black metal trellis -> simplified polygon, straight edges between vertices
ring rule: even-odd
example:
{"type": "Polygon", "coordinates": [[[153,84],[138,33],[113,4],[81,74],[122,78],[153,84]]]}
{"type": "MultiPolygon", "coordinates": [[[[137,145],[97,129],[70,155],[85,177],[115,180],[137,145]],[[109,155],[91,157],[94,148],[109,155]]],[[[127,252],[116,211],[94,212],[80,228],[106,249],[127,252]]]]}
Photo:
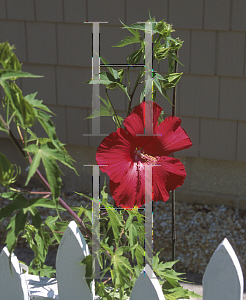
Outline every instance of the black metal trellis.
{"type": "MultiPolygon", "coordinates": [[[[174,262],[175,258],[175,254],[176,238],[175,215],[175,191],[171,191],[172,211],[172,259],[174,262]]],[[[98,29],[99,42],[99,46],[98,44],[99,49],[97,55],[98,53],[99,60],[97,63],[96,67],[100,70],[100,68],[109,67],[146,67],[146,65],[144,64],[100,64],[100,34],[98,29]]],[[[172,116],[176,116],[176,85],[173,89],[173,99],[172,104],[173,102],[172,112],[172,116]]],[[[177,70],[177,62],[175,59],[174,66],[174,71],[176,74],[177,70]]],[[[95,55],[93,51],[93,44],[92,47],[92,57],[95,55]]],[[[153,202],[152,204],[152,214],[153,212],[153,202]]],[[[152,57],[152,66],[153,64],[153,55],[152,57]]],[[[97,103],[97,104],[100,108],[100,103],[97,103]]],[[[96,106],[97,105],[95,103],[94,106],[94,110],[96,106]]],[[[152,222],[152,231],[153,229],[153,220],[152,222]]],[[[115,201],[114,203],[114,208],[116,208],[117,209],[115,205],[115,201]]],[[[177,57],[178,53],[176,50],[176,55],[177,57]]],[[[94,136],[94,130],[93,132],[92,136],[93,134],[94,136]]],[[[153,241],[153,236],[152,238],[152,243],[153,241]]],[[[86,22],[89,23],[91,22],[86,22]]],[[[99,95],[99,90],[98,93],[99,95]]],[[[98,125],[100,124],[95,124],[98,125]]]]}
{"type": "MultiPolygon", "coordinates": [[[[176,206],[175,199],[175,190],[173,190],[171,196],[172,194],[171,200],[172,198],[172,261],[176,260],[175,259],[175,255],[176,239],[176,234],[175,217],[175,204],[176,206]]],[[[175,116],[176,114],[176,84],[173,90],[173,99],[172,116],[175,116]]],[[[177,73],[178,65],[176,60],[175,59],[174,72],[177,73]]],[[[176,57],[178,57],[178,51],[176,51],[176,57]]],[[[175,270],[175,265],[173,267],[175,270]]]]}

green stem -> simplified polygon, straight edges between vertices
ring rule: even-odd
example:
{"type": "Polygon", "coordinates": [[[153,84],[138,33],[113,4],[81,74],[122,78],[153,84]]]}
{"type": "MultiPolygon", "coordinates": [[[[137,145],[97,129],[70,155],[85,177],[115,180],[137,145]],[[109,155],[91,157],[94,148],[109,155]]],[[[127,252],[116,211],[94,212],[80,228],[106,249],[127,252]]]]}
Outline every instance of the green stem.
{"type": "Polygon", "coordinates": [[[10,190],[16,192],[21,193],[34,194],[47,195],[51,195],[51,192],[47,192],[49,191],[45,192],[31,191],[22,190],[24,191],[10,187],[9,188],[10,190]]]}
{"type": "MultiPolygon", "coordinates": [[[[61,206],[67,210],[67,211],[76,222],[81,226],[81,230],[83,234],[89,238],[91,241],[92,239],[92,234],[85,224],[67,204],[59,197],[59,202],[61,206]]],[[[8,131],[9,136],[12,141],[17,148],[18,150],[31,165],[32,160],[30,156],[27,159],[26,155],[21,146],[13,134],[9,127],[1,116],[0,115],[0,120],[4,126],[8,131]]],[[[46,181],[38,169],[36,173],[43,185],[51,192],[50,190],[50,186],[47,181],[46,181]]],[[[108,251],[106,249],[105,254],[111,261],[112,257],[108,251]]]]}
{"type": "MultiPolygon", "coordinates": [[[[66,209],[68,213],[72,216],[72,218],[80,224],[82,228],[81,228],[84,234],[88,236],[91,240],[92,238],[92,234],[89,229],[88,229],[84,223],[68,205],[59,197],[59,201],[60,205],[66,209]]],[[[31,160],[30,154],[27,158],[26,154],[19,143],[15,137],[7,124],[4,119],[0,115],[0,120],[4,126],[8,131],[9,136],[12,141],[22,155],[29,163],[30,165],[32,162],[32,158],[31,160]]],[[[50,191],[50,186],[43,176],[42,175],[39,170],[36,170],[36,173],[43,185],[50,191]]],[[[24,143],[22,135],[21,136],[22,142],[24,143]]],[[[20,129],[19,132],[21,134],[20,129]]]]}
{"type": "Polygon", "coordinates": [[[8,124],[9,122],[9,98],[7,97],[6,96],[7,100],[7,111],[6,118],[8,124]]]}
{"type": "Polygon", "coordinates": [[[10,123],[15,115],[16,115],[16,112],[14,112],[7,123],[9,126],[10,124],[10,123]]]}
{"type": "Polygon", "coordinates": [[[119,129],[121,127],[117,114],[112,104],[107,91],[107,87],[105,91],[107,96],[108,101],[109,101],[114,113],[114,115],[116,118],[118,125],[117,125],[119,129]]]}
{"type": "Polygon", "coordinates": [[[127,76],[128,82],[128,86],[129,96],[131,94],[130,89],[130,85],[129,72],[129,66],[127,69],[127,76]]]}
{"type": "Polygon", "coordinates": [[[139,73],[136,81],[131,95],[130,96],[130,100],[128,105],[127,116],[129,115],[132,101],[134,95],[140,79],[143,71],[144,69],[144,68],[143,66],[139,73]]]}
{"type": "Polygon", "coordinates": [[[27,146],[27,130],[25,127],[24,134],[25,134],[24,137],[24,143],[26,149],[27,146]]]}

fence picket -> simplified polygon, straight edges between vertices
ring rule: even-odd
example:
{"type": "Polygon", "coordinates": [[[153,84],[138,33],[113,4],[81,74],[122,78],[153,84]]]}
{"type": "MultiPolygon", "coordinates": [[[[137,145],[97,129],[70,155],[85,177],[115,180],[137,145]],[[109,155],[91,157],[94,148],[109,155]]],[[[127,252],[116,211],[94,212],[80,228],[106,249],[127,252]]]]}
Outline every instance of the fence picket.
{"type": "Polygon", "coordinates": [[[12,299],[19,300],[30,300],[29,296],[27,283],[25,278],[25,274],[23,272],[18,260],[16,256],[12,253],[11,257],[11,261],[12,275],[9,266],[9,258],[10,254],[7,248],[8,247],[4,247],[0,255],[0,300],[8,300],[12,299]]]}
{"type": "MultiPolygon", "coordinates": [[[[101,298],[95,295],[95,283],[93,280],[91,284],[92,293],[85,280],[85,265],[78,265],[86,256],[90,254],[89,249],[79,229],[73,220],[69,225],[64,234],[58,249],[56,261],[57,279],[53,278],[40,277],[26,273],[24,274],[21,266],[16,256],[12,253],[11,260],[13,275],[11,275],[9,265],[9,253],[7,247],[3,249],[0,255],[0,300],[7,300],[14,299],[17,300],[44,300],[53,299],[66,300],[70,299],[91,300],[101,298]]],[[[237,257],[229,241],[225,238],[213,254],[207,267],[203,279],[203,300],[243,300],[243,276],[241,267],[237,257]]],[[[156,300],[165,300],[161,287],[151,267],[147,264],[144,269],[140,274],[133,287],[129,300],[143,300],[147,299],[156,300]]]]}
{"type": "Polygon", "coordinates": [[[145,269],[145,273],[144,270],[143,270],[136,281],[133,288],[130,296],[130,300],[141,300],[145,299],[158,300],[165,300],[165,298],[163,294],[162,289],[157,278],[156,277],[154,273],[148,264],[146,264],[145,269]]]}
{"type": "Polygon", "coordinates": [[[56,260],[56,267],[58,287],[59,300],[78,299],[85,300],[92,300],[94,297],[95,286],[94,279],[91,284],[92,294],[87,284],[85,277],[85,265],[78,265],[86,256],[90,254],[88,246],[75,222],[73,221],[69,223],[69,224],[63,236],[58,249],[56,260]]]}
{"type": "Polygon", "coordinates": [[[243,300],[243,275],[241,267],[237,257],[232,247],[227,239],[225,238],[215,251],[211,258],[209,263],[205,271],[203,278],[203,300],[216,300],[220,299],[227,300],[243,300]]]}

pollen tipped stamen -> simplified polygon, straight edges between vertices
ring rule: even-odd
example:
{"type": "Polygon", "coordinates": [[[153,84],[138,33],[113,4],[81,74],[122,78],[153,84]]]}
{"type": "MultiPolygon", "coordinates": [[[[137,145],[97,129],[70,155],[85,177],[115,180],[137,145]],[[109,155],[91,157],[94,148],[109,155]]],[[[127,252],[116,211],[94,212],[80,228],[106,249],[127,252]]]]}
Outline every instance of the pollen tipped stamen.
{"type": "Polygon", "coordinates": [[[144,150],[140,149],[135,148],[137,149],[134,151],[135,155],[135,162],[140,162],[155,165],[158,159],[156,157],[149,155],[144,152],[144,150]]]}
{"type": "Polygon", "coordinates": [[[147,164],[154,164],[154,166],[157,161],[157,158],[156,158],[152,156],[147,154],[141,153],[140,157],[144,160],[145,160],[147,164]]]}

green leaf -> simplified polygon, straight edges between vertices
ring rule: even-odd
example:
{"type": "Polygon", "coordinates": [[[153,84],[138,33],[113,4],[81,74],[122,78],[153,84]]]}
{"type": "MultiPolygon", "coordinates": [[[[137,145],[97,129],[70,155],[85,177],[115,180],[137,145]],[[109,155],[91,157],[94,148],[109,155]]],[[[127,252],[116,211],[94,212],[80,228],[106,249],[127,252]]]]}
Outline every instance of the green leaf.
{"type": "Polygon", "coordinates": [[[164,111],[162,110],[158,119],[158,125],[162,122],[163,122],[165,118],[164,113],[164,111]]]}
{"type": "Polygon", "coordinates": [[[99,96],[99,98],[103,101],[104,105],[102,104],[100,104],[100,112],[99,110],[95,110],[91,115],[84,119],[84,120],[86,119],[90,119],[95,118],[101,116],[114,116],[114,113],[110,102],[106,100],[99,96]]]}
{"type": "Polygon", "coordinates": [[[42,77],[44,76],[30,74],[30,73],[20,71],[12,70],[0,70],[0,82],[4,80],[4,81],[9,79],[16,80],[18,78],[37,78],[42,77]]]}
{"type": "Polygon", "coordinates": [[[19,88],[14,82],[10,84],[7,84],[4,80],[2,83],[0,79],[0,83],[3,87],[6,94],[5,102],[7,102],[11,109],[12,113],[15,113],[21,126],[24,128],[33,126],[35,121],[36,117],[35,111],[32,105],[26,101],[22,94],[22,92],[19,88]]]}
{"type": "Polygon", "coordinates": [[[15,200],[16,198],[23,197],[24,199],[24,196],[23,196],[19,193],[15,191],[15,192],[13,191],[9,191],[11,192],[0,193],[1,197],[4,198],[8,199],[9,200],[15,200]]]}
{"type": "Polygon", "coordinates": [[[185,289],[181,286],[179,286],[174,288],[173,289],[171,285],[166,284],[166,281],[163,286],[164,287],[165,285],[165,288],[163,288],[164,295],[167,300],[172,300],[181,299],[190,299],[190,297],[202,298],[203,297],[193,292],[188,290],[189,289],[185,289]]]}
{"type": "Polygon", "coordinates": [[[22,238],[25,238],[27,241],[30,247],[34,253],[38,254],[39,251],[37,246],[35,242],[34,243],[33,235],[36,231],[34,226],[30,224],[26,223],[25,226],[24,233],[22,234],[22,238]]]}
{"type": "Polygon", "coordinates": [[[42,104],[43,100],[39,100],[35,99],[35,97],[37,94],[37,92],[32,94],[27,95],[24,97],[32,106],[36,108],[41,109],[50,113],[54,114],[46,105],[42,104]]]}
{"type": "Polygon", "coordinates": [[[157,88],[162,95],[164,96],[163,93],[161,83],[161,81],[165,81],[165,80],[160,74],[156,73],[154,73],[153,80],[154,83],[157,88]]]}
{"type": "Polygon", "coordinates": [[[122,255],[127,249],[122,248],[124,247],[118,247],[112,258],[111,262],[113,266],[113,273],[112,271],[111,275],[113,274],[112,279],[114,276],[115,286],[118,287],[122,287],[124,281],[130,281],[129,274],[133,277],[133,273],[132,268],[127,258],[123,257],[122,255]]]}
{"type": "Polygon", "coordinates": [[[143,265],[143,256],[145,255],[145,251],[144,250],[141,246],[141,245],[137,243],[136,249],[135,250],[135,254],[137,262],[138,265],[141,266],[143,265]]]}
{"type": "MultiPolygon", "coordinates": [[[[130,31],[129,29],[142,30],[148,33],[150,33],[150,31],[149,30],[145,30],[145,26],[144,21],[142,25],[142,23],[135,23],[129,26],[124,26],[124,28],[128,29],[130,31]]],[[[156,31],[155,29],[155,25],[156,24],[152,23],[152,34],[158,33],[157,29],[156,31]]]]}
{"type": "Polygon", "coordinates": [[[56,148],[52,142],[47,142],[47,143],[41,146],[40,148],[45,151],[47,152],[45,153],[54,159],[54,160],[58,160],[63,164],[73,170],[74,170],[77,175],[78,175],[73,165],[72,161],[73,161],[64,148],[60,149],[63,151],[60,151],[56,148]]]}
{"type": "Polygon", "coordinates": [[[95,281],[95,294],[101,297],[102,300],[110,300],[112,299],[107,292],[105,288],[105,286],[103,282],[99,282],[95,281]]]}
{"type": "Polygon", "coordinates": [[[29,146],[28,149],[33,149],[30,152],[35,154],[33,158],[32,162],[30,166],[27,178],[25,185],[27,185],[28,184],[30,180],[36,172],[40,164],[41,156],[41,154],[37,145],[32,144],[32,145],[29,146]]]}
{"type": "Polygon", "coordinates": [[[145,95],[145,88],[144,88],[141,93],[140,96],[140,103],[142,103],[144,99],[145,95]]]}
{"type": "Polygon", "coordinates": [[[89,219],[92,224],[92,210],[91,209],[87,209],[85,212],[86,215],[89,219]]]}
{"type": "Polygon", "coordinates": [[[21,65],[18,60],[16,56],[13,52],[12,50],[15,49],[14,46],[9,46],[11,45],[7,42],[5,42],[0,44],[0,63],[3,67],[5,69],[19,70],[21,69],[21,65]]]}
{"type": "Polygon", "coordinates": [[[107,203],[108,199],[108,192],[107,194],[105,190],[107,186],[106,185],[106,176],[104,179],[104,184],[103,188],[101,192],[102,198],[102,203],[105,207],[107,206],[108,202],[107,203]],[[106,206],[105,205],[106,203],[106,206]]]}
{"type": "MultiPolygon", "coordinates": [[[[92,275],[92,255],[89,255],[85,257],[80,264],[86,265],[86,268],[85,277],[92,277],[93,273],[92,275]]],[[[86,281],[91,292],[91,283],[93,279],[91,278],[86,278],[86,281]]]]}
{"type": "Polygon", "coordinates": [[[38,276],[43,277],[54,278],[55,276],[56,271],[55,268],[54,270],[52,266],[48,266],[43,264],[42,267],[43,268],[39,268],[35,270],[39,272],[39,273],[35,275],[40,275],[38,276]]]}
{"type": "Polygon", "coordinates": [[[36,233],[34,237],[35,240],[38,247],[38,258],[41,262],[41,267],[44,263],[46,258],[47,252],[48,254],[49,241],[50,239],[48,234],[46,234],[46,235],[48,238],[48,240],[45,236],[45,234],[41,229],[36,229],[36,233]]]}
{"type": "Polygon", "coordinates": [[[202,298],[202,296],[192,291],[186,290],[187,292],[187,296],[191,297],[192,298],[202,298]]]}
{"type": "Polygon", "coordinates": [[[165,77],[166,80],[174,86],[177,84],[181,77],[183,73],[173,73],[171,74],[170,74],[166,76],[165,77]]]}
{"type": "Polygon", "coordinates": [[[31,205],[27,208],[27,212],[28,211],[31,213],[32,221],[33,226],[37,229],[39,229],[42,223],[41,217],[39,211],[33,206],[31,205]]]}
{"type": "Polygon", "coordinates": [[[120,232],[118,227],[122,227],[123,225],[122,221],[118,214],[116,210],[107,209],[107,210],[109,217],[108,229],[110,229],[112,227],[113,232],[116,243],[119,241],[120,232]]]}
{"type": "Polygon", "coordinates": [[[5,186],[5,185],[9,185],[15,182],[18,178],[20,174],[20,167],[15,166],[17,165],[12,165],[5,155],[0,152],[0,183],[5,186]]]}
{"type": "Polygon", "coordinates": [[[169,48],[164,46],[160,44],[156,45],[153,50],[154,56],[157,60],[162,60],[166,58],[168,56],[169,48]]]}
{"type": "Polygon", "coordinates": [[[118,80],[117,78],[116,80],[112,74],[105,71],[101,71],[103,72],[100,72],[100,80],[98,79],[94,79],[94,78],[86,82],[86,83],[93,84],[103,84],[107,85],[113,83],[119,82],[120,83],[119,77],[118,80]]]}
{"type": "MultiPolygon", "coordinates": [[[[80,192],[75,192],[75,193],[84,197],[91,201],[95,200],[92,198],[94,197],[91,197],[81,192],[79,193],[80,192]]],[[[99,202],[98,201],[98,203],[99,203],[99,202]]]]}
{"type": "Polygon", "coordinates": [[[39,110],[37,112],[38,117],[37,115],[38,120],[46,132],[52,144],[61,152],[60,155],[61,156],[63,157],[60,161],[67,166],[73,169],[78,176],[78,174],[76,170],[73,166],[72,160],[73,161],[74,161],[67,152],[63,145],[58,139],[56,133],[55,126],[51,120],[50,121],[50,117],[45,111],[39,110]]]}
{"type": "Polygon", "coordinates": [[[70,222],[68,221],[62,221],[60,222],[56,222],[55,224],[57,228],[57,231],[59,231],[63,233],[65,233],[66,230],[70,222]]]}
{"type": "MultiPolygon", "coordinates": [[[[174,264],[175,264],[180,260],[175,260],[177,261],[172,261],[164,263],[162,263],[162,268],[165,269],[163,268],[170,269],[172,268],[174,264]]],[[[156,256],[159,256],[157,255],[161,252],[158,252],[156,256]]]]}
{"type": "MultiPolygon", "coordinates": [[[[130,247],[132,247],[136,244],[137,238],[138,234],[139,236],[139,230],[138,232],[139,227],[138,225],[139,223],[135,221],[133,222],[132,223],[133,215],[132,215],[127,219],[126,226],[126,230],[128,230],[129,234],[130,247]]],[[[132,256],[132,259],[134,259],[134,251],[132,248],[131,252],[132,256]]]]}
{"type": "Polygon", "coordinates": [[[53,231],[57,230],[56,229],[55,222],[57,221],[58,217],[59,216],[54,217],[50,216],[45,220],[46,225],[53,231]]]}
{"type": "Polygon", "coordinates": [[[120,21],[123,25],[124,26],[123,29],[125,28],[130,32],[137,38],[141,41],[142,41],[141,35],[140,34],[138,30],[134,29],[130,26],[125,25],[121,20],[120,21]]]}
{"type": "Polygon", "coordinates": [[[30,167],[28,177],[26,184],[27,185],[31,177],[36,171],[41,159],[46,172],[46,174],[54,200],[58,198],[60,194],[61,180],[60,176],[61,172],[56,162],[56,158],[57,159],[63,163],[66,164],[66,162],[60,158],[63,158],[51,142],[46,144],[41,144],[39,148],[37,145],[30,145],[24,149],[24,150],[32,153],[36,155],[34,157],[35,159],[34,164],[30,167]]]}
{"type": "Polygon", "coordinates": [[[13,212],[17,209],[18,209],[18,208],[15,203],[11,203],[0,209],[0,221],[4,218],[10,217],[13,212]]]}
{"type": "MultiPolygon", "coordinates": [[[[115,114],[112,107],[111,103],[107,97],[107,100],[106,100],[99,96],[99,98],[103,101],[104,105],[102,104],[100,104],[100,112],[98,109],[94,111],[91,115],[84,119],[92,119],[97,117],[108,116],[112,116],[115,122],[117,125],[117,121],[114,118],[116,118],[115,114]]],[[[124,120],[121,116],[117,116],[118,119],[121,125],[124,120]]]]}
{"type": "Polygon", "coordinates": [[[101,243],[101,245],[105,250],[109,252],[112,257],[114,254],[114,253],[110,247],[105,243],[101,243]]]}
{"type": "MultiPolygon", "coordinates": [[[[6,127],[2,120],[0,118],[0,130],[5,132],[5,133],[9,134],[9,129],[7,128],[6,127]]],[[[1,118],[3,118],[1,114],[0,117],[1,118]]]]}
{"type": "Polygon", "coordinates": [[[59,217],[58,216],[54,217],[50,216],[45,220],[45,223],[50,229],[53,233],[55,238],[56,238],[57,242],[60,243],[62,237],[61,234],[55,232],[55,231],[59,231],[56,225],[56,222],[59,217]]]}
{"type": "Polygon", "coordinates": [[[187,291],[182,287],[178,287],[173,289],[168,290],[164,290],[164,294],[167,300],[168,299],[182,299],[180,298],[184,299],[184,296],[187,300],[186,295],[187,297],[187,291]]]}
{"type": "Polygon", "coordinates": [[[24,230],[27,214],[24,214],[23,209],[20,209],[18,213],[12,217],[7,227],[8,230],[9,228],[5,242],[7,245],[9,252],[11,253],[15,247],[16,246],[19,234],[24,230]]]}
{"type": "Polygon", "coordinates": [[[159,272],[158,270],[158,274],[163,274],[163,277],[170,282],[172,282],[169,280],[175,280],[177,281],[183,279],[178,276],[180,276],[185,274],[186,273],[181,273],[175,272],[175,271],[171,269],[172,270],[166,270],[162,272],[159,272]]]}
{"type": "MultiPolygon", "coordinates": [[[[107,89],[110,84],[112,88],[112,84],[116,84],[113,86],[116,87],[116,86],[126,94],[130,101],[130,96],[128,95],[127,88],[124,84],[121,83],[121,80],[118,75],[118,78],[115,78],[112,74],[105,71],[104,71],[100,73],[100,80],[98,79],[92,79],[86,82],[86,83],[93,84],[102,84],[106,85],[107,89]]],[[[118,74],[118,72],[116,73],[118,74]]]]}
{"type": "Polygon", "coordinates": [[[52,194],[54,200],[57,200],[60,194],[61,182],[61,178],[60,176],[61,172],[56,162],[51,158],[50,157],[49,153],[46,153],[42,152],[42,160],[46,173],[47,178],[49,183],[52,194]]]}
{"type": "Polygon", "coordinates": [[[129,64],[137,64],[141,59],[143,53],[142,49],[139,49],[128,55],[127,60],[129,64]]]}
{"type": "Polygon", "coordinates": [[[33,132],[32,132],[30,128],[27,128],[27,132],[30,136],[32,138],[29,138],[29,140],[27,142],[37,141],[38,139],[37,135],[33,132]]]}
{"type": "MultiPolygon", "coordinates": [[[[107,67],[110,72],[115,79],[119,79],[119,77],[118,72],[111,67],[106,65],[109,65],[110,64],[105,58],[101,57],[100,58],[107,67]]],[[[101,77],[100,78],[101,80],[101,77]]]]}
{"type": "Polygon", "coordinates": [[[141,42],[141,39],[135,36],[127,36],[117,44],[112,47],[123,47],[130,44],[137,43],[141,42]]]}
{"type": "Polygon", "coordinates": [[[132,223],[132,222],[134,215],[132,214],[131,213],[127,219],[125,226],[125,230],[129,230],[129,228],[132,223]]]}
{"type": "Polygon", "coordinates": [[[40,163],[40,160],[42,160],[46,173],[48,181],[51,187],[51,191],[56,200],[58,198],[61,185],[61,180],[60,176],[61,172],[56,162],[58,160],[65,165],[75,170],[69,157],[65,151],[65,153],[58,150],[54,145],[54,144],[49,141],[46,143],[42,144],[39,146],[32,144],[25,148],[24,150],[34,155],[33,161],[30,167],[26,183],[26,186],[33,175],[34,175],[40,163]]]}
{"type": "Polygon", "coordinates": [[[155,27],[155,30],[164,38],[169,37],[171,33],[175,31],[176,30],[172,29],[172,25],[169,24],[165,22],[164,21],[163,19],[162,21],[158,22],[155,27]]]}
{"type": "Polygon", "coordinates": [[[15,210],[20,209],[24,209],[28,206],[28,202],[26,198],[22,195],[17,193],[12,193],[12,196],[11,193],[4,193],[6,194],[1,194],[2,197],[9,195],[11,197],[8,199],[13,200],[13,203],[9,204],[4,207],[0,209],[0,221],[4,218],[11,216],[11,215],[15,210]]]}
{"type": "MultiPolygon", "coordinates": [[[[56,206],[53,201],[50,200],[45,198],[35,198],[37,199],[33,199],[29,201],[29,205],[33,207],[43,207],[53,209],[55,210],[56,208],[56,206]]],[[[63,208],[61,207],[58,209],[65,211],[67,211],[63,208]]]]}

